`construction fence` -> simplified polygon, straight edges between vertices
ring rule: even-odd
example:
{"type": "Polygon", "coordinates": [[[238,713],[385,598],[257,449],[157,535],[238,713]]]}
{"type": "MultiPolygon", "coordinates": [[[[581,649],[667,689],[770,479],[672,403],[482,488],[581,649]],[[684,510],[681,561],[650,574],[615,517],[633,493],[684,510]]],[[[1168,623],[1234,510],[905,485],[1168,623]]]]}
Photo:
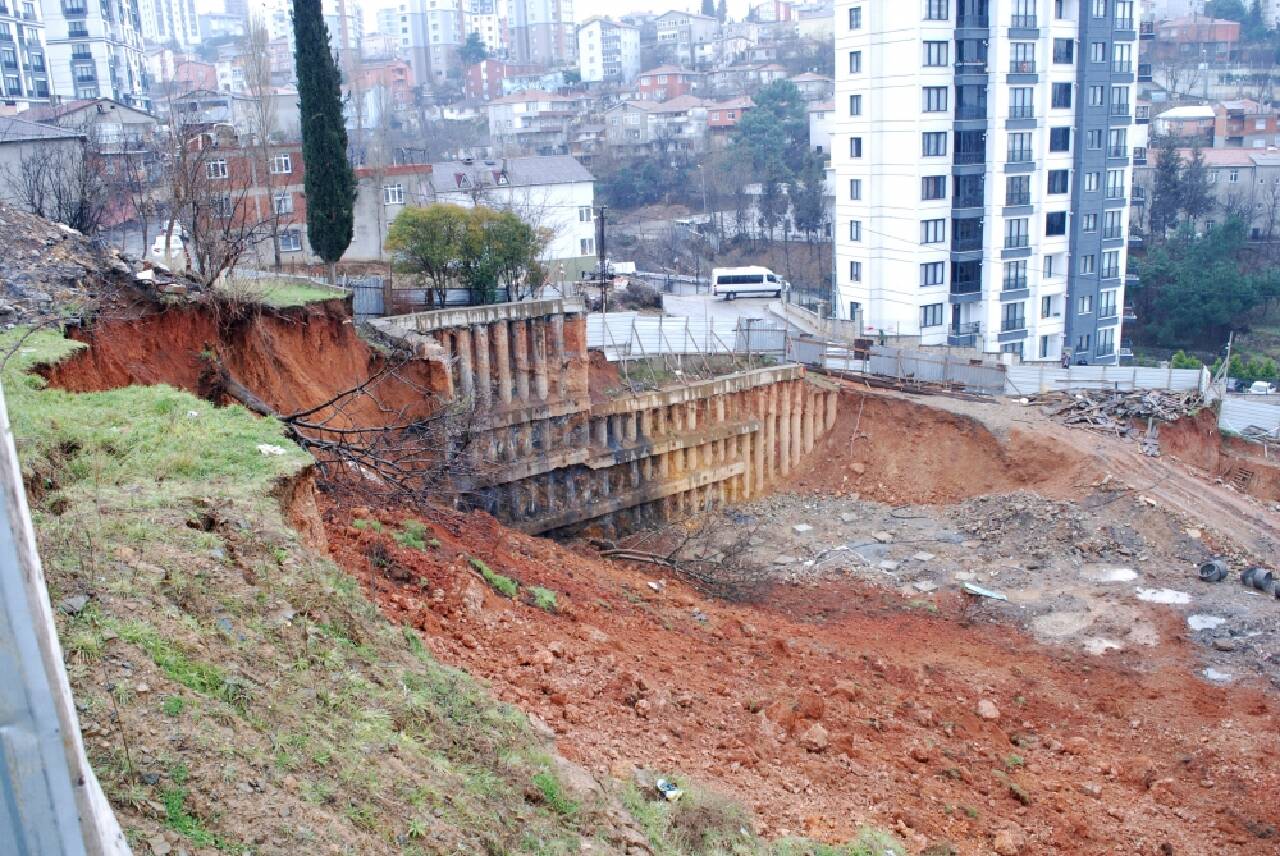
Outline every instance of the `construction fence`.
{"type": "Polygon", "coordinates": [[[1132,391],[1142,389],[1160,389],[1178,392],[1195,390],[1205,394],[1211,386],[1212,378],[1207,369],[1182,369],[1123,366],[1073,366],[1064,368],[1054,363],[1013,365],[1008,367],[1006,395],[1023,396],[1046,392],[1080,389],[1103,389],[1121,391],[1132,391]]]}
{"type": "Polygon", "coordinates": [[[750,320],[731,321],[712,319],[696,319],[684,316],[648,315],[635,312],[609,312],[587,314],[587,348],[601,350],[609,361],[644,359],[664,355],[729,354],[786,357],[792,335],[782,323],[767,324],[750,320]]]}
{"type": "Polygon", "coordinates": [[[1248,435],[1259,433],[1269,435],[1280,440],[1280,396],[1246,396],[1230,395],[1223,399],[1219,415],[1219,429],[1237,434],[1248,435]]]}

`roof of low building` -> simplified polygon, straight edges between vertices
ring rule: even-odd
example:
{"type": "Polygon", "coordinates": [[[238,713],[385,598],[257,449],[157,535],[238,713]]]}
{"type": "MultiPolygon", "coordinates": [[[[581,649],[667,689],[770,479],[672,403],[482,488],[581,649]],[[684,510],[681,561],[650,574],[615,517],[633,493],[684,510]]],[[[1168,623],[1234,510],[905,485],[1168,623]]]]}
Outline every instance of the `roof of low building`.
{"type": "Polygon", "coordinates": [[[1200,105],[1198,106],[1184,106],[1172,108],[1156,116],[1155,118],[1170,120],[1207,119],[1216,118],[1212,106],[1200,105]]]}
{"type": "Polygon", "coordinates": [[[667,64],[640,73],[641,78],[642,77],[658,74],[682,74],[689,75],[702,74],[698,72],[678,66],[667,64]]]}
{"type": "MultiPolygon", "coordinates": [[[[1252,166],[1254,162],[1253,158],[1258,153],[1248,149],[1238,148],[1208,148],[1201,150],[1206,166],[1217,167],[1252,166]]],[[[1181,158],[1188,161],[1194,156],[1194,148],[1181,148],[1177,150],[1181,158]]]]}
{"type": "Polygon", "coordinates": [[[806,72],[794,76],[789,79],[793,82],[831,82],[832,78],[812,72],[806,72]]]}
{"type": "Polygon", "coordinates": [[[527,187],[577,183],[594,181],[592,174],[573,157],[566,155],[551,155],[472,161],[448,161],[431,164],[431,185],[438,194],[504,186],[527,187]]]}
{"type": "Polygon", "coordinates": [[[35,141],[70,140],[82,138],[83,134],[58,127],[13,117],[0,117],[0,144],[9,143],[22,143],[35,141]]]}
{"type": "Polygon", "coordinates": [[[138,114],[142,116],[150,116],[146,112],[109,98],[95,98],[68,101],[58,104],[35,105],[17,114],[21,118],[35,122],[52,122],[90,108],[97,104],[109,105],[111,109],[121,108],[138,114]]]}

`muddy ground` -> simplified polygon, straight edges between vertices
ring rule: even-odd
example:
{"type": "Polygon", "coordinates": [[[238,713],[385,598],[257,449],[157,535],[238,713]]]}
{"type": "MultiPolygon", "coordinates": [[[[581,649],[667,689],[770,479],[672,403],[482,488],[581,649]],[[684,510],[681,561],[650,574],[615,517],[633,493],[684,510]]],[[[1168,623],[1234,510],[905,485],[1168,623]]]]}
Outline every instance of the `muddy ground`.
{"type": "Polygon", "coordinates": [[[427,552],[402,549],[384,534],[349,525],[362,514],[394,526],[402,514],[332,507],[327,515],[331,548],[392,616],[420,628],[439,657],[491,680],[495,692],[550,723],[564,752],[599,775],[627,779],[637,767],[688,776],[727,790],[753,809],[764,834],[804,833],[835,842],[863,823],[887,825],[918,851],[972,853],[1280,853],[1280,750],[1275,693],[1278,602],[1243,590],[1236,581],[1201,584],[1194,566],[1212,554],[1254,562],[1275,532],[1273,512],[1167,459],[1131,461],[1139,449],[1055,427],[1024,408],[858,395],[850,391],[838,426],[787,492],[626,540],[628,545],[663,555],[678,545],[700,575],[720,570],[731,582],[711,597],[669,566],[602,560],[599,541],[566,546],[513,534],[483,515],[428,514],[438,546],[427,552]],[[498,572],[557,592],[555,614],[498,595],[470,569],[471,556],[483,554],[498,572]],[[1221,503],[1211,519],[1190,519],[1178,503],[1221,503]],[[964,592],[966,582],[999,593],[1005,602],[964,592]],[[1159,490],[1133,474],[1157,473],[1159,490]]]}

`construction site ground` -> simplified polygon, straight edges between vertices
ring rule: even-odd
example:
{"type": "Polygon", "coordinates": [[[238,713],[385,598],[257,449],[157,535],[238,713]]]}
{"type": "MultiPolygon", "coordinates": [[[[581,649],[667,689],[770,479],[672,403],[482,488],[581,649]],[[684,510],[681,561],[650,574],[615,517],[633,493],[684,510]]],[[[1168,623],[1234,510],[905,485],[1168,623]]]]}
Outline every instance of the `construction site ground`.
{"type": "Polygon", "coordinates": [[[1241,566],[1274,554],[1276,514],[1166,458],[1142,458],[1135,443],[1064,428],[1019,405],[863,393],[851,387],[843,400],[840,424],[785,492],[626,540],[626,546],[663,555],[676,547],[699,568],[722,566],[733,583],[711,598],[666,566],[602,560],[591,543],[566,546],[515,535],[486,517],[437,512],[426,521],[440,545],[427,553],[403,549],[360,520],[377,518],[389,531],[403,515],[374,508],[325,512],[334,556],[358,575],[390,616],[422,629],[436,655],[490,681],[496,694],[549,722],[564,753],[602,777],[631,778],[636,767],[690,777],[726,790],[752,808],[765,835],[803,834],[837,842],[866,822],[891,828],[916,852],[999,853],[1280,853],[1280,755],[1275,700],[1280,604],[1230,580],[1213,586],[1197,580],[1197,562],[1224,553],[1241,566]],[[554,614],[520,605],[495,594],[467,565],[479,554],[499,573],[558,593],[554,614]],[[962,592],[966,582],[1000,593],[1006,602],[962,592]],[[368,560],[390,550],[392,571],[368,560]]]}
{"type": "MultiPolygon", "coordinates": [[[[155,639],[114,629],[135,612],[224,670],[255,675],[254,712],[275,717],[285,689],[308,711],[292,728],[305,734],[327,722],[326,747],[343,742],[307,682],[338,679],[318,654],[303,673],[293,668],[292,618],[270,618],[288,595],[293,563],[326,550],[391,620],[416,629],[434,658],[486,680],[493,694],[548,725],[559,751],[604,782],[638,782],[647,791],[654,774],[725,793],[749,808],[757,833],[841,842],[867,824],[893,830],[915,854],[1280,854],[1280,744],[1276,688],[1280,603],[1239,586],[1238,569],[1276,557],[1277,513],[1170,458],[1143,458],[1136,443],[1054,425],[1033,408],[878,392],[847,386],[836,428],[776,493],[625,539],[622,546],[677,559],[668,565],[608,559],[609,543],[589,538],[568,544],[518,534],[486,515],[319,493],[319,514],[287,515],[306,545],[273,534],[249,573],[235,532],[251,533],[265,499],[233,509],[244,522],[218,523],[221,481],[209,481],[210,500],[153,511],[147,546],[171,552],[166,526],[187,534],[210,567],[191,591],[178,558],[155,559],[155,576],[104,592],[132,561],[108,540],[116,559],[104,566],[70,553],[51,565],[59,596],[79,592],[113,616],[104,659],[73,662],[73,688],[96,703],[81,710],[104,754],[127,722],[133,753],[179,758],[195,815],[234,830],[278,798],[302,811],[301,784],[332,778],[330,762],[299,756],[286,776],[271,770],[272,732],[233,710],[218,712],[228,759],[246,732],[258,743],[252,785],[229,776],[201,746],[198,720],[173,741],[174,723],[141,705],[116,711],[121,677],[155,639]],[[1237,574],[1216,586],[1197,580],[1196,563],[1214,554],[1230,557],[1237,574]],[[998,601],[961,590],[966,582],[1005,596],[998,601]],[[215,541],[204,518],[232,534],[215,541]]],[[[163,383],[200,393],[200,352],[210,349],[258,394],[280,410],[310,407],[367,378],[378,362],[337,308],[327,306],[229,323],[192,309],[104,323],[81,334],[90,347],[44,371],[51,385],[75,393],[163,383]]],[[[341,851],[323,824],[344,824],[353,847],[393,849],[378,822],[404,807],[374,781],[354,815],[341,777],[330,794],[305,804],[311,844],[300,844],[283,812],[260,852],[341,851]]],[[[72,513],[44,501],[45,550],[105,509],[98,470],[89,469],[72,513]]],[[[408,644],[393,668],[351,637],[383,705],[391,705],[413,660],[408,644]]],[[[135,806],[113,791],[113,806],[149,834],[166,812],[143,784],[135,806]]],[[[545,797],[533,814],[510,815],[493,852],[515,852],[520,824],[551,823],[545,797]]],[[[182,431],[206,418],[199,402],[184,398],[163,412],[182,431]]],[[[389,392],[402,408],[416,405],[426,380],[406,371],[389,392]]],[[[472,765],[491,752],[459,730],[448,743],[472,765]]],[[[327,601],[306,613],[307,640],[336,622],[327,601]]],[[[381,770],[386,759],[368,748],[348,766],[381,770]]],[[[359,718],[363,698],[344,694],[342,716],[359,718]]],[[[385,630],[363,630],[364,617],[352,626],[385,647],[385,630]]],[[[425,769],[405,761],[397,772],[408,782],[425,769]]],[[[329,599],[337,584],[324,578],[309,585],[329,599]]],[[[146,685],[169,687],[149,665],[146,685]]],[[[508,799],[506,790],[486,796],[488,807],[508,799]]],[[[77,451],[53,445],[50,462],[77,451]]],[[[351,425],[378,416],[351,410],[351,425]]]]}

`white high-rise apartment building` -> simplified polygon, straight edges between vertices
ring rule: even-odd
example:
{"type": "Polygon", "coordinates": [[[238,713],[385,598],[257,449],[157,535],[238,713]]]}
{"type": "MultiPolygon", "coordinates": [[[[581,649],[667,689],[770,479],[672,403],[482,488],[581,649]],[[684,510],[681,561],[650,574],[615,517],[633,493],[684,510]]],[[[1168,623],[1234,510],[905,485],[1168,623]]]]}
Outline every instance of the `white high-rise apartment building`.
{"type": "Polygon", "coordinates": [[[141,17],[135,0],[41,0],[46,27],[47,61],[53,91],[56,96],[69,100],[109,97],[129,106],[145,110],[151,109],[141,31],[141,17]]]}
{"type": "Polygon", "coordinates": [[[464,0],[464,40],[473,32],[478,34],[491,55],[498,55],[505,47],[502,24],[496,0],[464,0]]]}
{"type": "Polygon", "coordinates": [[[554,66],[575,62],[577,44],[573,0],[509,0],[510,53],[514,61],[554,66]]]}
{"type": "Polygon", "coordinates": [[[629,25],[616,23],[606,18],[593,17],[578,28],[578,62],[582,82],[596,82],[608,81],[631,82],[641,70],[640,29],[629,25]]]}
{"type": "Polygon", "coordinates": [[[836,183],[835,314],[858,321],[864,330],[919,337],[921,343],[1017,354],[1027,360],[1117,363],[1124,301],[1138,33],[1133,0],[838,0],[835,14],[837,79],[831,145],[836,183]]]}
{"type": "Polygon", "coordinates": [[[141,34],[147,43],[159,45],[176,45],[180,48],[188,48],[198,45],[201,41],[199,23],[194,0],[138,0],[141,34]]]}
{"type": "Polygon", "coordinates": [[[51,96],[45,39],[45,25],[38,0],[0,0],[0,72],[3,76],[3,99],[0,103],[0,114],[9,115],[49,101],[51,96]]]}

